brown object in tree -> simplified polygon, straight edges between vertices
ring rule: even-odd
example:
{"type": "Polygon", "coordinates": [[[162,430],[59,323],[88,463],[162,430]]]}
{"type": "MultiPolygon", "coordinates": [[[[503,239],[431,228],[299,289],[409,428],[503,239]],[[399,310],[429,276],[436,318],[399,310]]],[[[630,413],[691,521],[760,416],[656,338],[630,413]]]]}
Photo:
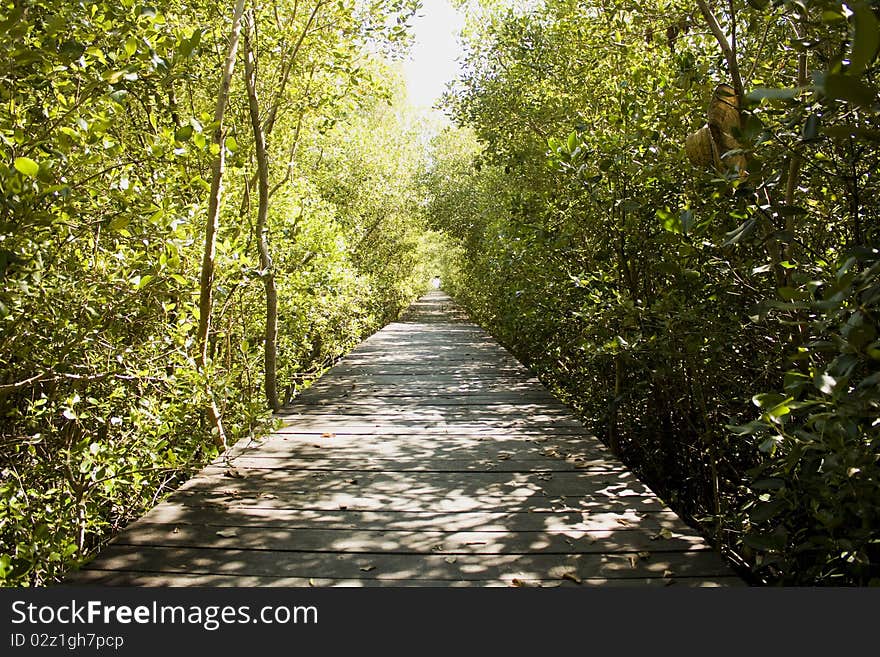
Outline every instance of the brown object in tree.
{"type": "Polygon", "coordinates": [[[720,167],[720,161],[710,127],[706,124],[698,130],[688,135],[685,144],[685,149],[688,157],[695,166],[711,166],[720,167]]]}
{"type": "Polygon", "coordinates": [[[731,169],[738,169],[741,176],[745,175],[746,158],[740,153],[725,157],[725,153],[740,149],[741,145],[732,133],[740,127],[740,108],[739,97],[730,85],[720,84],[715,89],[708,110],[708,123],[686,137],[685,150],[691,162],[697,166],[707,166],[711,164],[720,172],[731,169]]]}

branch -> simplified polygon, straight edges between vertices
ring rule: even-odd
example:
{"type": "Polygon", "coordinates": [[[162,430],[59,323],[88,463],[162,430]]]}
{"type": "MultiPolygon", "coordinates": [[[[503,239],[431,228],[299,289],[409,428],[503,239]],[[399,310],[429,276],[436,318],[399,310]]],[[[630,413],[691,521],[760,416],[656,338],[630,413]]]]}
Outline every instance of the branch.
{"type": "Polygon", "coordinates": [[[696,0],[700,11],[717,41],[727,62],[733,88],[740,101],[744,95],[744,89],[736,55],[717,19],[705,0],[696,0]]]}

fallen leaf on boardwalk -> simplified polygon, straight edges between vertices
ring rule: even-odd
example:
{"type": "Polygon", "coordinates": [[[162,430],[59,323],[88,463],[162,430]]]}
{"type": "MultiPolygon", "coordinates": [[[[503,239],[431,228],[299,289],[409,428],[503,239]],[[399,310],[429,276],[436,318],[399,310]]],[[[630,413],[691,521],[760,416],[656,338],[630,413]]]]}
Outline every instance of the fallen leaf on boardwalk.
{"type": "Polygon", "coordinates": [[[367,566],[361,567],[360,570],[364,572],[369,572],[376,569],[374,568],[377,568],[373,565],[369,565],[367,566]]]}
{"type": "Polygon", "coordinates": [[[346,483],[354,485],[358,484],[358,480],[356,479],[349,479],[345,481],[347,482],[346,483]]]}
{"type": "Polygon", "coordinates": [[[245,475],[241,473],[241,472],[234,468],[230,468],[225,471],[225,476],[233,478],[245,478],[245,475]]]}
{"type": "Polygon", "coordinates": [[[578,585],[582,585],[582,579],[573,573],[566,573],[562,575],[562,579],[571,581],[578,585]]]}
{"type": "Polygon", "coordinates": [[[619,524],[625,526],[629,526],[630,524],[631,523],[627,520],[622,518],[617,518],[616,521],[619,524]]]}
{"type": "Polygon", "coordinates": [[[174,527],[172,531],[173,534],[175,534],[179,533],[179,528],[175,527],[174,527]]]}
{"type": "Polygon", "coordinates": [[[274,494],[264,493],[259,497],[267,499],[276,499],[276,497],[274,494]]]}
{"type": "Polygon", "coordinates": [[[666,569],[668,570],[664,570],[663,577],[665,578],[669,578],[673,577],[674,574],[673,571],[666,569]]]}
{"type": "Polygon", "coordinates": [[[444,559],[447,563],[452,564],[454,563],[458,560],[454,557],[447,557],[444,559]]]}
{"type": "Polygon", "coordinates": [[[442,551],[444,548],[442,544],[436,544],[431,547],[431,550],[437,552],[442,551]]]}
{"type": "Polygon", "coordinates": [[[647,551],[642,551],[638,553],[638,557],[644,559],[648,559],[651,557],[651,553],[647,551]]]}
{"type": "Polygon", "coordinates": [[[339,505],[339,510],[347,510],[348,508],[348,506],[344,505],[339,505]]]}
{"type": "Polygon", "coordinates": [[[238,536],[237,530],[233,530],[223,530],[216,532],[216,535],[226,538],[230,538],[238,536]]]}
{"type": "Polygon", "coordinates": [[[322,445],[318,444],[313,444],[312,447],[319,448],[323,447],[322,445]]]}
{"type": "Polygon", "coordinates": [[[631,568],[635,569],[637,565],[639,558],[637,555],[631,555],[630,557],[629,555],[629,560],[631,567],[631,568]]]}
{"type": "Polygon", "coordinates": [[[315,587],[316,585],[315,580],[311,578],[308,581],[308,585],[311,587],[315,587]]]}
{"type": "Polygon", "coordinates": [[[334,433],[328,432],[324,432],[326,433],[322,433],[321,436],[323,438],[331,438],[336,436],[336,434],[334,433]]]}
{"type": "Polygon", "coordinates": [[[656,535],[652,536],[651,540],[657,540],[661,538],[666,539],[672,539],[672,532],[666,528],[662,528],[656,535]]]}
{"type": "Polygon", "coordinates": [[[511,581],[511,586],[516,587],[525,587],[526,585],[523,581],[517,578],[513,578],[511,581]]]}

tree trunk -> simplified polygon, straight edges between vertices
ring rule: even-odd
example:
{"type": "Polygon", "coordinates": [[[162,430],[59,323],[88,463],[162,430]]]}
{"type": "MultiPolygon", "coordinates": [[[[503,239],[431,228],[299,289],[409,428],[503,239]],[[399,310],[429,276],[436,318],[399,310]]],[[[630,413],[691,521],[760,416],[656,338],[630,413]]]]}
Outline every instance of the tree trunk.
{"type": "Polygon", "coordinates": [[[739,67],[736,51],[735,34],[735,16],[731,16],[732,28],[732,37],[729,42],[716,17],[705,0],[697,0],[698,7],[717,42],[727,63],[733,89],[739,102],[737,107],[741,107],[744,94],[744,87],[739,67]]]}
{"type": "Polygon", "coordinates": [[[280,408],[277,391],[277,321],[278,307],[277,292],[271,255],[269,250],[267,221],[269,205],[269,172],[268,157],[265,136],[259,114],[259,105],[256,87],[256,69],[252,44],[248,34],[245,33],[245,73],[249,105],[249,111],[254,139],[257,165],[258,209],[257,220],[255,229],[259,253],[260,264],[266,297],[266,314],[264,346],[265,392],[268,405],[274,412],[280,408]]]}
{"type": "MultiPolygon", "coordinates": [[[[214,116],[215,129],[212,142],[220,148],[212,166],[212,178],[205,234],[205,243],[200,278],[199,323],[197,335],[198,354],[197,363],[202,373],[206,369],[208,358],[208,342],[213,304],[213,288],[216,248],[216,237],[219,227],[219,219],[222,195],[222,181],[225,164],[225,132],[223,122],[229,94],[241,29],[241,22],[246,0],[236,0],[233,12],[232,25],[229,38],[226,58],[221,76],[214,116]]],[[[208,382],[209,406],[207,412],[216,431],[215,442],[220,449],[226,449],[226,435],[223,427],[221,415],[208,382]]]]}

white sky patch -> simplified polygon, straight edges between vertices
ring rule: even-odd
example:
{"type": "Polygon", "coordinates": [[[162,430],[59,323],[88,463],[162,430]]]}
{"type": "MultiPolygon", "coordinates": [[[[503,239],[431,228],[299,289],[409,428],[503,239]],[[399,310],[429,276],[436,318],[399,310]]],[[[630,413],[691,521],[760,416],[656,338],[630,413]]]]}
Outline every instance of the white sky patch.
{"type": "Polygon", "coordinates": [[[459,71],[459,66],[456,60],[461,54],[461,49],[458,43],[458,35],[464,23],[464,17],[455,10],[447,0],[423,0],[423,6],[413,20],[414,42],[411,55],[403,64],[410,104],[418,108],[429,109],[435,104],[445,89],[446,83],[456,77],[459,71]]]}

